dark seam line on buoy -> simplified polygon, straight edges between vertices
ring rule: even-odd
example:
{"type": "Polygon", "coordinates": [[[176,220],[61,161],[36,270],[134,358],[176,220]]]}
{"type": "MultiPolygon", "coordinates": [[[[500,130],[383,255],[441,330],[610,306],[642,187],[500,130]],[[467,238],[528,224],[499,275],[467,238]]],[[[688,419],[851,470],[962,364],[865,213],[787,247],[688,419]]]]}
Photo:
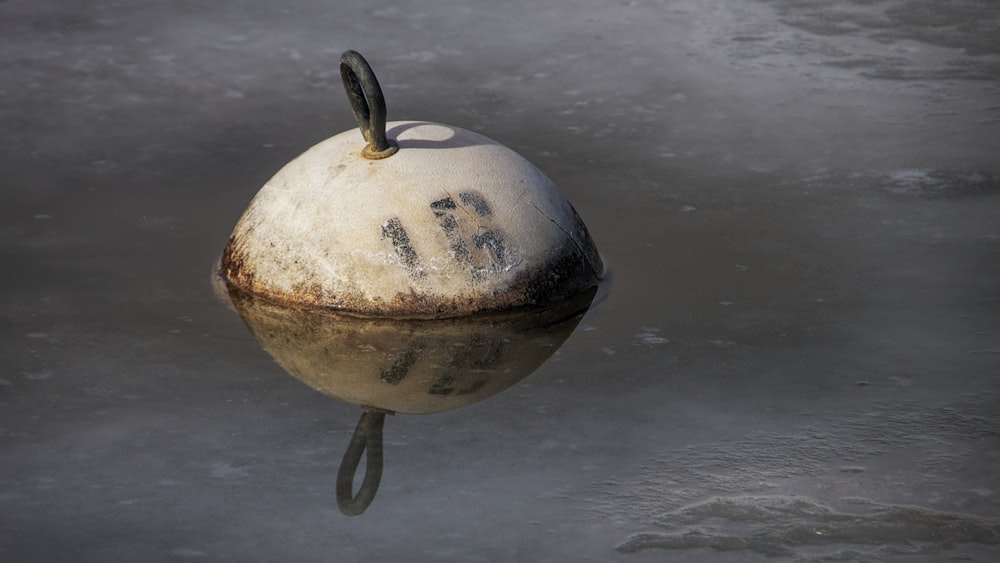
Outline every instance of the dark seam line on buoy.
{"type": "Polygon", "coordinates": [[[541,214],[560,229],[569,239],[581,255],[588,268],[589,268],[597,279],[601,278],[600,274],[596,271],[594,267],[587,258],[587,254],[576,239],[564,228],[556,221],[543,212],[536,204],[532,202],[531,205],[541,214]]]}

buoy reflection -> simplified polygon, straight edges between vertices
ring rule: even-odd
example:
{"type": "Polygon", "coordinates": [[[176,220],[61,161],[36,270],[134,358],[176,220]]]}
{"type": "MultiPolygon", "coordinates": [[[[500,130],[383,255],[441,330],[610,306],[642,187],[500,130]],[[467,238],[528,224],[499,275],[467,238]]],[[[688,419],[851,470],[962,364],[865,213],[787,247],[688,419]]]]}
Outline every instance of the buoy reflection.
{"type": "Polygon", "coordinates": [[[237,312],[263,347],[287,372],[321,393],[365,409],[344,455],[337,481],[338,507],[347,515],[361,514],[373,500],[382,472],[382,432],[386,413],[422,414],[442,412],[478,402],[509,388],[532,373],[552,355],[571,334],[592,302],[595,290],[537,309],[437,320],[404,320],[361,318],[327,310],[289,308],[271,303],[230,288],[229,295],[237,312]],[[365,478],[356,495],[353,490],[354,473],[365,455],[365,478]]]}

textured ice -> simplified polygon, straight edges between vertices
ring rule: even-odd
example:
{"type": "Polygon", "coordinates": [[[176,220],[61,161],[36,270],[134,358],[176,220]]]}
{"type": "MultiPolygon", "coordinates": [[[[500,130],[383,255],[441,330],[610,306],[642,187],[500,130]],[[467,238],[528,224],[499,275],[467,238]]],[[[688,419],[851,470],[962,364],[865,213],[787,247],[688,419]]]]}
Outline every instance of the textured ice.
{"type": "Polygon", "coordinates": [[[980,172],[966,171],[929,170],[910,169],[892,172],[883,187],[889,192],[898,195],[927,198],[954,198],[981,195],[1000,192],[1000,179],[980,172]]]}
{"type": "Polygon", "coordinates": [[[874,560],[887,556],[942,553],[970,543],[991,546],[1000,544],[1000,519],[941,512],[913,506],[867,504],[863,513],[838,512],[804,497],[766,496],[743,496],[713,499],[664,514],[656,523],[670,532],[645,532],[632,535],[617,547],[620,552],[633,552],[649,548],[676,549],[708,548],[721,551],[750,551],[773,557],[794,557],[796,561],[874,560]],[[826,553],[816,554],[815,547],[827,547],[826,553]]]}
{"type": "Polygon", "coordinates": [[[594,507],[615,521],[645,520],[672,531],[668,533],[633,533],[618,548],[627,551],[650,548],[686,549],[707,547],[723,550],[751,550],[770,555],[806,555],[801,546],[816,545],[883,545],[878,552],[904,553],[917,544],[920,552],[938,552],[968,542],[992,545],[1000,544],[1000,522],[985,515],[937,511],[916,505],[930,499],[957,508],[985,508],[980,501],[1000,496],[998,489],[970,490],[957,480],[982,450],[991,451],[1000,441],[1000,419],[973,402],[929,411],[914,404],[873,405],[872,410],[845,412],[794,433],[774,432],[728,442],[681,449],[657,458],[636,481],[605,489],[605,500],[594,507]],[[877,498],[886,494],[882,486],[897,487],[904,480],[934,491],[931,499],[916,494],[907,498],[907,504],[890,504],[856,495],[857,491],[877,498]],[[910,451],[922,452],[912,467],[894,468],[894,460],[910,451]],[[836,512],[808,495],[820,494],[842,506],[852,507],[850,513],[836,512]],[[811,484],[816,478],[825,484],[820,489],[811,484]],[[803,496],[786,496],[790,490],[803,496]],[[706,495],[720,495],[706,501],[706,495]],[[858,514],[859,505],[867,510],[858,514]]]}
{"type": "MultiPolygon", "coordinates": [[[[884,0],[862,1],[822,0],[803,2],[785,0],[766,0],[762,3],[772,9],[777,21],[762,22],[759,18],[750,17],[734,21],[729,28],[732,56],[738,60],[782,61],[788,64],[797,64],[787,56],[794,55],[798,63],[839,68],[870,78],[904,80],[944,78],[990,80],[1000,76],[1000,49],[995,38],[1000,28],[1000,9],[995,3],[972,0],[961,0],[945,3],[926,0],[884,0]],[[787,34],[786,25],[805,33],[787,34]]],[[[759,14],[752,5],[737,8],[747,14],[759,14]]]]}
{"type": "Polygon", "coordinates": [[[0,260],[0,561],[585,561],[899,561],[1000,560],[995,518],[1000,517],[1000,162],[1000,3],[974,0],[648,0],[621,2],[544,0],[485,3],[427,0],[378,6],[323,0],[181,2],[0,0],[0,260]],[[361,50],[379,72],[391,119],[428,119],[477,131],[508,145],[542,169],[574,202],[616,277],[612,292],[539,372],[485,402],[440,415],[390,417],[386,423],[386,471],[377,502],[359,519],[346,519],[335,507],[335,471],[359,412],[291,379],[264,353],[232,312],[219,305],[204,281],[241,209],[273,172],[313,143],[354,126],[335,63],[346,48],[361,50]]]}

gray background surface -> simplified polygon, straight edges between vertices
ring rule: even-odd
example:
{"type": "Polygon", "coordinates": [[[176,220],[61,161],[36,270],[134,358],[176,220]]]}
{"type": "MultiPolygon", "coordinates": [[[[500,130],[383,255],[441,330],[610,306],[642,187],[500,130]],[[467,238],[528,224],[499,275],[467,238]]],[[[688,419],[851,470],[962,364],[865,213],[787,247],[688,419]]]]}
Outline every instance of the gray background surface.
{"type": "Polygon", "coordinates": [[[0,560],[7,561],[745,561],[996,560],[1000,555],[1000,179],[1000,4],[967,0],[516,2],[183,2],[0,0],[0,420],[0,560]],[[208,277],[234,223],[253,194],[281,165],[323,138],[355,126],[341,88],[336,61],[346,48],[363,52],[383,83],[391,118],[439,121],[477,131],[516,149],[549,175],[578,208],[615,275],[611,292],[548,363],[521,384],[487,401],[445,414],[388,418],[382,488],[365,515],[349,519],[335,508],[333,476],[359,411],[321,395],[287,375],[263,352],[237,317],[213,297],[208,277]]]}

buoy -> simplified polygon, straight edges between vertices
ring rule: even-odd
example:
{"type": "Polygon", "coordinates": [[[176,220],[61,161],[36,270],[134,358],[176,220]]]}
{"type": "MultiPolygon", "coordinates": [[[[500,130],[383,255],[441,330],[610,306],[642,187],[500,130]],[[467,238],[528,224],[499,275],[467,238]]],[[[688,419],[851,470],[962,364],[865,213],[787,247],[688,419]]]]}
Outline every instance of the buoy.
{"type": "Polygon", "coordinates": [[[338,134],[315,145],[280,169],[257,193],[237,223],[223,253],[219,271],[229,285],[245,293],[290,306],[330,309],[366,316],[404,318],[443,318],[543,305],[596,288],[605,268],[588,230],[568,200],[544,174],[516,152],[484,136],[454,126],[418,121],[386,121],[385,99],[373,72],[362,56],[350,50],[341,57],[340,71],[359,128],[338,134]]]}
{"type": "Polygon", "coordinates": [[[361,515],[373,500],[382,475],[383,424],[387,414],[440,412],[479,402],[517,383],[544,363],[573,331],[605,279],[604,264],[585,225],[567,199],[543,173],[516,152],[482,135],[457,127],[421,121],[386,122],[385,98],[369,65],[360,54],[350,50],[341,56],[340,71],[358,127],[324,140],[281,168],[258,192],[239,219],[222,254],[216,281],[265,350],[290,374],[323,393],[364,409],[342,459],[336,483],[337,506],[347,515],[361,515]],[[355,493],[354,480],[363,456],[366,462],[363,483],[355,493]]]}

